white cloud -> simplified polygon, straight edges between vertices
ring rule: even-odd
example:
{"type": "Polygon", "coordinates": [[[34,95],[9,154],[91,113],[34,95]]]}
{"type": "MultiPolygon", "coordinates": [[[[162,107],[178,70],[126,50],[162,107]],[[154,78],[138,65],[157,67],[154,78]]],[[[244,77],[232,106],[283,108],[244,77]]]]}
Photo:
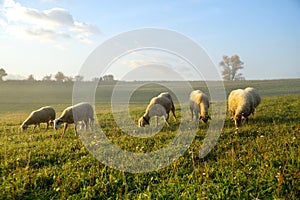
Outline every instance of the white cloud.
{"type": "Polygon", "coordinates": [[[72,38],[82,42],[91,43],[90,36],[100,33],[98,27],[94,25],[85,23],[83,22],[75,21],[72,15],[66,10],[62,8],[54,8],[47,10],[40,10],[33,8],[23,6],[19,3],[12,0],[4,0],[3,5],[3,15],[6,19],[0,19],[0,25],[4,26],[6,32],[15,37],[25,39],[35,39],[51,41],[56,41],[62,39],[70,39],[72,38]]]}

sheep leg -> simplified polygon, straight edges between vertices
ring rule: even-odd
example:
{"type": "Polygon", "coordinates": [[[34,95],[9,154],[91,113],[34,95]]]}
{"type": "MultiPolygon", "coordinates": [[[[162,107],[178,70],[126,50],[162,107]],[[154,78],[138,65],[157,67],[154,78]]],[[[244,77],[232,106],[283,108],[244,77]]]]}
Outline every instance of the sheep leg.
{"type": "Polygon", "coordinates": [[[33,133],[34,132],[36,128],[38,125],[39,124],[35,124],[33,129],[33,133]]]}
{"type": "Polygon", "coordinates": [[[194,115],[194,114],[193,110],[190,106],[191,116],[192,121],[193,121],[194,115]]]}
{"type": "Polygon", "coordinates": [[[172,112],[174,119],[175,123],[177,120],[177,118],[175,113],[175,109],[173,107],[172,112]]]}
{"type": "Polygon", "coordinates": [[[63,135],[62,133],[62,139],[64,135],[68,126],[68,124],[66,122],[64,125],[63,135]]]}
{"type": "Polygon", "coordinates": [[[197,122],[199,119],[199,112],[197,111],[195,111],[195,118],[197,122]]]}
{"type": "Polygon", "coordinates": [[[164,121],[167,127],[170,127],[166,119],[166,116],[164,116],[164,121]]]}
{"type": "Polygon", "coordinates": [[[75,132],[75,136],[77,136],[77,123],[75,121],[74,126],[75,132]]]}
{"type": "Polygon", "coordinates": [[[81,130],[82,130],[88,125],[84,122],[86,121],[81,121],[80,131],[81,130]]]}
{"type": "Polygon", "coordinates": [[[49,122],[45,123],[47,124],[46,127],[46,131],[47,131],[49,126],[49,122]]]}
{"type": "Polygon", "coordinates": [[[95,119],[90,119],[90,124],[91,130],[93,130],[94,120],[95,119]]]}
{"type": "Polygon", "coordinates": [[[89,126],[88,122],[88,118],[87,120],[84,120],[85,125],[85,129],[87,132],[88,128],[88,124],[89,126]]]}
{"type": "Polygon", "coordinates": [[[165,120],[168,121],[169,117],[169,112],[167,113],[166,114],[165,120]]]}

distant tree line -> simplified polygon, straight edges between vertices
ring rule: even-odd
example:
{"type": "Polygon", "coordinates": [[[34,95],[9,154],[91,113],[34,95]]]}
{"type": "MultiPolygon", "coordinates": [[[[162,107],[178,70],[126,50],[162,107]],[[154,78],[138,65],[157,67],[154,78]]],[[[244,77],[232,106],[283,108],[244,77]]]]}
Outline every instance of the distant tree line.
{"type": "MultiPolygon", "coordinates": [[[[242,73],[238,73],[239,71],[240,70],[244,68],[244,63],[239,59],[241,58],[237,55],[235,54],[230,57],[226,55],[223,55],[222,60],[219,64],[219,65],[222,69],[221,73],[224,80],[227,81],[245,80],[245,78],[242,73]]],[[[42,81],[50,81],[63,82],[84,81],[84,77],[79,75],[74,76],[76,77],[68,76],[64,75],[63,73],[59,71],[54,75],[47,75],[42,78],[42,81]]],[[[107,82],[114,81],[114,76],[110,74],[109,75],[105,75],[102,77],[96,77],[91,80],[93,81],[103,81],[107,82]]],[[[8,75],[4,69],[0,67],[0,82],[2,82],[4,77],[8,75]]],[[[29,81],[36,81],[36,80],[33,75],[34,74],[30,74],[26,80],[29,81]]]]}
{"type": "MultiPolygon", "coordinates": [[[[71,76],[66,76],[62,71],[61,73],[60,71],[53,75],[52,74],[44,76],[41,81],[45,81],[45,82],[49,81],[64,82],[83,81],[84,81],[84,77],[80,75],[77,75],[73,77],[71,76]]],[[[104,75],[104,76],[99,78],[97,77],[93,78],[92,81],[106,81],[104,82],[114,81],[114,76],[110,74],[108,75],[104,75]]],[[[2,68],[0,68],[0,82],[2,82],[4,77],[8,75],[4,69],[2,68]]],[[[32,75],[31,73],[25,80],[26,81],[30,81],[32,82],[37,81],[34,77],[33,73],[32,75]]]]}

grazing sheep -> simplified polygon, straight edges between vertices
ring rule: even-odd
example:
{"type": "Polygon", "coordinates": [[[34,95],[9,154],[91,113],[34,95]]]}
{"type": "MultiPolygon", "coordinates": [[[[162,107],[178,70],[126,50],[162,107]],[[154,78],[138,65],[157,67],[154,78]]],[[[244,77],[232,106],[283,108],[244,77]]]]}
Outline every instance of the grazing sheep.
{"type": "Polygon", "coordinates": [[[77,135],[77,126],[81,121],[86,127],[87,130],[89,125],[91,129],[92,129],[94,118],[94,111],[91,105],[88,103],[82,102],[84,103],[79,103],[75,105],[66,108],[58,119],[55,119],[54,123],[54,127],[56,131],[60,126],[60,125],[64,123],[64,128],[62,136],[63,137],[66,130],[68,126],[68,124],[73,124],[74,122],[75,135],[77,135]]]}
{"type": "Polygon", "coordinates": [[[253,101],[254,106],[253,115],[254,113],[254,112],[257,107],[260,103],[261,102],[261,98],[258,92],[255,88],[251,87],[247,87],[246,89],[245,87],[245,91],[247,91],[251,93],[253,97],[254,103],[253,101]]]}
{"type": "Polygon", "coordinates": [[[171,95],[170,96],[169,92],[162,92],[164,93],[160,93],[157,97],[165,97],[169,99],[170,99],[170,102],[171,100],[173,104],[173,101],[171,95]]]}
{"type": "Polygon", "coordinates": [[[170,94],[166,92],[165,92],[163,93],[162,93],[156,97],[152,98],[146,110],[144,115],[138,120],[138,125],[139,127],[143,127],[150,124],[150,118],[154,116],[159,117],[163,116],[164,118],[164,120],[167,126],[169,126],[167,122],[167,121],[169,117],[169,113],[171,110],[176,121],[175,109],[174,104],[172,98],[170,94]]]}
{"type": "Polygon", "coordinates": [[[197,121],[198,120],[202,119],[204,123],[207,123],[208,119],[211,119],[209,115],[208,116],[209,101],[208,96],[201,91],[199,90],[195,90],[190,93],[190,108],[192,119],[192,121],[195,113],[195,117],[197,121]],[[199,112],[200,114],[200,119],[199,116],[199,112]]]}
{"type": "Polygon", "coordinates": [[[21,129],[23,132],[27,129],[29,125],[35,125],[33,131],[38,126],[40,126],[40,123],[46,123],[47,125],[46,130],[48,129],[49,125],[52,125],[56,115],[55,111],[52,107],[48,106],[44,107],[42,107],[39,109],[32,112],[31,113],[26,120],[22,123],[21,128],[21,129]]]}
{"type": "Polygon", "coordinates": [[[254,110],[254,102],[253,97],[251,93],[242,89],[236,89],[238,90],[233,90],[230,94],[228,98],[228,110],[229,112],[233,117],[235,124],[237,130],[243,123],[245,119],[248,123],[248,117],[254,110]]]}

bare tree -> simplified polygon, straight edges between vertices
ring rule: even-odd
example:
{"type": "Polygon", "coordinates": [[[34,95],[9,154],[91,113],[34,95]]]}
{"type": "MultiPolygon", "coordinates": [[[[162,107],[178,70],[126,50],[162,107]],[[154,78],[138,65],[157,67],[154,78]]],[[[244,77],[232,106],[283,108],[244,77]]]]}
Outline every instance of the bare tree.
{"type": "Polygon", "coordinates": [[[0,82],[3,81],[3,77],[6,76],[7,76],[7,75],[6,71],[2,68],[0,70],[0,82]]]}
{"type": "Polygon", "coordinates": [[[223,68],[222,75],[224,80],[243,80],[244,78],[242,75],[242,73],[238,73],[237,74],[238,70],[245,68],[243,66],[244,63],[241,61],[239,56],[235,54],[230,57],[223,55],[223,61],[222,61],[218,64],[223,68]]]}

